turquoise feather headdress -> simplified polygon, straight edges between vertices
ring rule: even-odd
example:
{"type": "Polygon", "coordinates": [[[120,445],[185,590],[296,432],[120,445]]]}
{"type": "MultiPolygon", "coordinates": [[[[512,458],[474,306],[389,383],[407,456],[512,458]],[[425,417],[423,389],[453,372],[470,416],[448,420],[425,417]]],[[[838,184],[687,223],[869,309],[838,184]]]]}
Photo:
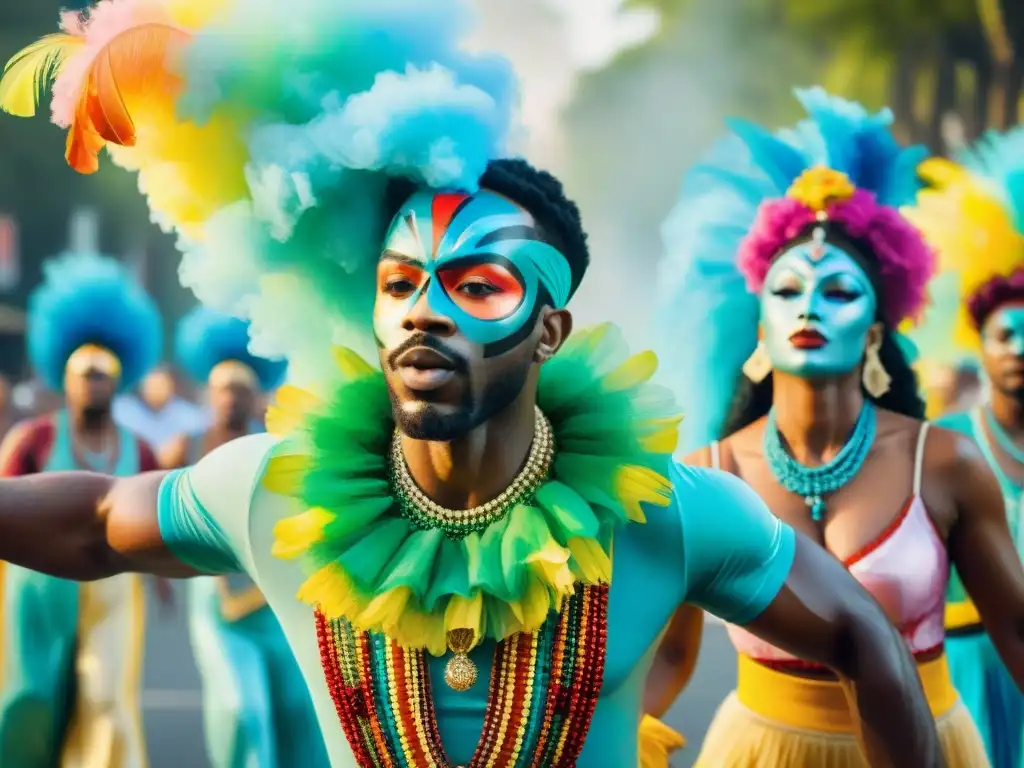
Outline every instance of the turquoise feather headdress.
{"type": "Polygon", "coordinates": [[[175,338],[175,358],[182,368],[195,382],[206,383],[214,368],[224,362],[235,361],[244,365],[253,371],[263,392],[274,390],[283,383],[287,370],[287,363],[283,360],[271,360],[254,355],[249,350],[249,323],[204,307],[198,307],[183,318],[178,325],[175,338]]]}
{"type": "Polygon", "coordinates": [[[50,260],[43,264],[44,282],[29,297],[26,343],[31,364],[47,385],[58,391],[62,389],[66,363],[73,353],[84,345],[92,344],[105,348],[117,357],[121,367],[121,389],[133,388],[161,359],[163,336],[162,322],[157,306],[141,285],[116,260],[90,253],[71,253],[50,260]]]}
{"type": "Polygon", "coordinates": [[[816,88],[795,91],[809,118],[789,129],[773,132],[744,120],[731,121],[732,134],[717,142],[703,160],[685,174],[679,199],[661,228],[665,251],[660,263],[655,316],[655,347],[661,361],[661,377],[674,390],[686,415],[682,428],[681,450],[692,450],[719,436],[745,360],[755,348],[759,313],[758,296],[750,290],[750,274],[742,272],[737,259],[764,203],[784,199],[795,181],[813,168],[830,169],[856,189],[871,193],[873,206],[890,210],[911,201],[919,187],[914,169],[928,153],[923,147],[901,148],[890,132],[892,116],[887,110],[871,115],[861,106],[816,88]]]}

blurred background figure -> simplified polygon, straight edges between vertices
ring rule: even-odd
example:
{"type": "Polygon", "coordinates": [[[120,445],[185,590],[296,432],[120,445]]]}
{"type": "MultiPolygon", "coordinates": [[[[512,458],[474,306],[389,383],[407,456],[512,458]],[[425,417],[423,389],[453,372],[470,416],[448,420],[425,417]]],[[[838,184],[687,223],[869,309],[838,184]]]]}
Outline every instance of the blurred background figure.
{"type": "MultiPolygon", "coordinates": [[[[244,574],[191,579],[188,585],[191,643],[202,682],[207,755],[213,768],[272,768],[301,765],[305,768],[327,768],[327,757],[308,691],[281,627],[259,589],[244,574]]],[[[248,352],[248,326],[243,321],[200,307],[185,316],[178,326],[175,342],[176,361],[197,385],[206,384],[211,418],[208,428],[172,439],[160,456],[167,468],[192,465],[207,453],[232,440],[263,431],[267,393],[277,388],[285,378],[286,363],[259,358],[248,352]]]]}
{"type": "Polygon", "coordinates": [[[177,379],[169,366],[160,366],[143,379],[136,392],[122,395],[115,400],[113,412],[115,419],[159,451],[166,448],[169,442],[178,435],[195,433],[203,430],[209,423],[208,412],[179,395],[177,379]]]}
{"type": "MultiPolygon", "coordinates": [[[[6,768],[39,768],[58,765],[68,768],[143,768],[147,762],[140,709],[144,599],[141,577],[126,575],[80,584],[3,564],[3,675],[0,705],[0,760],[6,768]]],[[[155,303],[114,260],[87,253],[66,255],[47,263],[44,283],[31,295],[27,341],[29,358],[45,385],[64,394],[65,405],[55,412],[26,421],[9,432],[0,450],[0,474],[10,476],[76,469],[126,476],[158,468],[152,450],[126,429],[115,424],[110,410],[117,389],[134,385],[159,359],[163,329],[155,303]]]]}

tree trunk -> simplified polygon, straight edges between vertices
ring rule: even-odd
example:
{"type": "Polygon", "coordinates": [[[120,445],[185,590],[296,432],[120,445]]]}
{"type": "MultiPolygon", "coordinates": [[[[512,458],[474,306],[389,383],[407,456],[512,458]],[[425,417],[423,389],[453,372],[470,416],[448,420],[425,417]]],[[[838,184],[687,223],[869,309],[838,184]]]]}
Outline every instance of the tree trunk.
{"type": "Polygon", "coordinates": [[[1022,90],[1024,87],[1024,63],[1016,61],[1012,70],[1006,96],[1006,110],[1007,128],[1011,128],[1017,125],[1019,121],[1020,105],[1022,90]]]}
{"type": "Polygon", "coordinates": [[[1009,105],[1012,91],[1013,71],[1012,63],[993,62],[992,76],[989,88],[987,123],[987,128],[1003,131],[1012,125],[1009,105]]]}
{"type": "Polygon", "coordinates": [[[989,101],[991,76],[991,67],[987,62],[979,61],[975,65],[975,80],[974,103],[970,123],[970,132],[973,137],[977,137],[985,131],[988,123],[989,101]]]}
{"type": "Polygon", "coordinates": [[[942,39],[936,49],[936,75],[934,96],[926,140],[927,145],[947,153],[949,148],[945,147],[944,127],[948,116],[956,112],[958,99],[956,77],[956,65],[947,40],[942,39]]]}
{"type": "Polygon", "coordinates": [[[977,0],[977,9],[989,50],[991,66],[991,79],[989,85],[987,127],[1003,131],[1013,122],[1010,116],[1009,101],[1013,86],[1014,64],[1015,54],[1007,27],[1001,0],[977,0]]]}
{"type": "Polygon", "coordinates": [[[899,140],[905,143],[910,143],[914,140],[915,126],[915,117],[914,112],[917,65],[917,53],[912,44],[907,44],[897,54],[894,69],[890,102],[894,118],[894,132],[899,140]]]}

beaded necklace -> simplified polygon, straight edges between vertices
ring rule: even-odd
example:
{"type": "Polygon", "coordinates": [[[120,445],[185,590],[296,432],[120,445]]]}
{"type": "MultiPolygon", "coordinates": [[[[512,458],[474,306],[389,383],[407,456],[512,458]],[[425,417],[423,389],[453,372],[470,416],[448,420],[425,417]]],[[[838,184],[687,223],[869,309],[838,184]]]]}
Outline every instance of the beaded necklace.
{"type": "Polygon", "coordinates": [[[821,521],[825,511],[823,496],[834,492],[847,484],[861,469],[873,443],[876,434],[877,416],[874,406],[866,400],[850,438],[833,460],[819,467],[807,467],[797,462],[786,450],[776,423],[774,408],[769,412],[763,438],[763,448],[768,465],[776,480],[787,490],[803,497],[814,521],[821,521]]]}
{"type": "MultiPolygon", "coordinates": [[[[517,633],[496,645],[481,738],[467,768],[534,768],[575,765],[581,752],[599,696],[605,664],[608,587],[604,585],[577,585],[575,593],[564,602],[561,612],[549,618],[536,633],[517,633]]],[[[317,609],[316,624],[323,670],[343,730],[360,768],[453,768],[441,743],[425,651],[404,649],[382,634],[356,631],[346,619],[329,620],[317,609]]]]}
{"type": "Polygon", "coordinates": [[[402,452],[399,430],[395,430],[392,440],[390,460],[390,475],[397,502],[402,514],[421,530],[440,529],[450,538],[461,539],[473,532],[481,532],[519,503],[530,503],[538,488],[547,480],[554,456],[554,441],[550,424],[539,408],[535,408],[535,436],[523,468],[506,490],[494,499],[469,510],[449,510],[435,503],[418,486],[410,473],[402,452]]]}
{"type": "Polygon", "coordinates": [[[997,420],[989,407],[984,407],[984,412],[988,429],[1001,449],[1015,461],[1020,464],[1024,464],[1024,451],[1016,445],[1011,437],[997,420]]]}

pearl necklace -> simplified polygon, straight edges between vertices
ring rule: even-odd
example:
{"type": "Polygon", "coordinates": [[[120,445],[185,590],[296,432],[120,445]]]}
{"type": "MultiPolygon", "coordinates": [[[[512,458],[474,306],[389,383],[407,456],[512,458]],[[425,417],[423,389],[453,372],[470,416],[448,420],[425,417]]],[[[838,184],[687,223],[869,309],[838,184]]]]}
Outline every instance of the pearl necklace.
{"type": "Polygon", "coordinates": [[[555,449],[552,428],[540,409],[535,409],[535,433],[525,465],[509,486],[498,497],[474,508],[462,510],[448,509],[436,503],[421,490],[412,477],[402,452],[400,432],[396,429],[393,435],[390,456],[390,469],[392,486],[401,514],[422,529],[441,529],[449,538],[460,539],[473,532],[482,531],[517,505],[528,501],[548,477],[553,461],[555,449]]]}

